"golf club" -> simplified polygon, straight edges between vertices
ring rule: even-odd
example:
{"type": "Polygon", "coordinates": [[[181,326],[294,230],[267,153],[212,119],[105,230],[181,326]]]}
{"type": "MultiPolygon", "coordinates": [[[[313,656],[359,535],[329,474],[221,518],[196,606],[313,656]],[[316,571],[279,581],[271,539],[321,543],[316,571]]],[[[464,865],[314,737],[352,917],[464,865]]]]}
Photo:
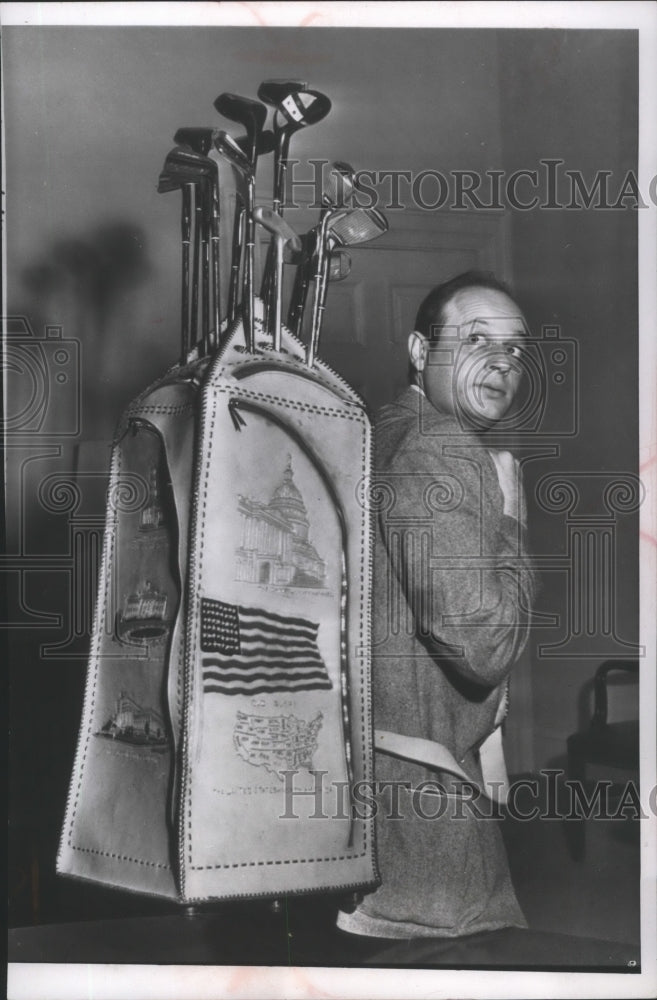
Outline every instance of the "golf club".
{"type": "Polygon", "coordinates": [[[328,278],[329,282],[334,282],[341,281],[347,278],[351,272],[352,262],[351,256],[345,248],[336,248],[331,251],[329,255],[329,259],[328,278]]]}
{"type": "Polygon", "coordinates": [[[318,91],[304,90],[287,93],[277,105],[274,120],[274,131],[276,142],[274,154],[274,173],[273,206],[275,211],[280,211],[285,197],[285,179],[291,136],[304,127],[318,123],[327,116],[331,108],[330,98],[318,91]]]}
{"type": "MultiPolygon", "coordinates": [[[[259,86],[257,94],[258,98],[266,104],[272,107],[277,111],[280,109],[282,102],[292,95],[306,92],[308,85],[306,81],[283,79],[285,80],[272,79],[263,81],[259,86]]],[[[272,206],[274,211],[279,211],[281,206],[276,204],[279,199],[277,195],[277,176],[280,169],[280,151],[275,155],[273,202],[272,206]]],[[[278,139],[275,133],[275,148],[278,144],[278,139]]]]}
{"type": "MultiPolygon", "coordinates": [[[[303,325],[313,257],[313,250],[308,255],[304,244],[303,258],[297,269],[290,299],[287,321],[288,328],[294,332],[298,339],[302,339],[303,325]]],[[[345,279],[350,275],[352,263],[348,250],[341,248],[330,250],[327,279],[331,283],[345,279]]],[[[302,237],[302,241],[312,236],[315,240],[317,230],[313,229],[302,237]]]]}
{"type": "Polygon", "coordinates": [[[308,86],[307,82],[296,79],[269,79],[262,82],[259,87],[257,93],[258,100],[276,108],[280,102],[291,93],[307,90],[308,86]]]}
{"type": "MultiPolygon", "coordinates": [[[[354,190],[357,186],[355,180],[355,169],[343,160],[332,163],[327,177],[324,182],[322,194],[322,207],[319,219],[319,224],[330,209],[342,209],[350,207],[354,190]]],[[[312,239],[309,232],[304,239],[303,255],[296,274],[288,312],[288,325],[300,339],[301,335],[307,294],[310,281],[313,256],[317,248],[316,238],[312,239]]]]}
{"type": "Polygon", "coordinates": [[[301,259],[297,266],[293,285],[288,306],[287,323],[288,328],[294,332],[297,337],[301,339],[304,312],[311,275],[312,261],[316,251],[317,237],[317,226],[301,236],[302,246],[301,259]]]}
{"type": "Polygon", "coordinates": [[[192,208],[195,184],[168,172],[166,160],[158,181],[158,193],[164,193],[180,189],[182,196],[181,227],[182,253],[182,283],[181,306],[181,349],[180,364],[184,364],[189,350],[190,342],[190,246],[192,234],[192,208]]]}
{"type": "Polygon", "coordinates": [[[235,318],[237,312],[239,285],[239,280],[241,265],[242,250],[245,233],[245,201],[237,192],[231,244],[231,268],[227,309],[228,318],[231,323],[235,318]]]}
{"type": "MultiPolygon", "coordinates": [[[[245,255],[244,260],[242,308],[243,312],[246,347],[250,353],[255,349],[254,326],[254,312],[255,300],[254,293],[255,207],[255,180],[250,161],[229,134],[219,130],[214,139],[215,147],[219,153],[227,159],[243,179],[246,189],[246,203],[244,207],[244,239],[239,239],[245,255]]],[[[235,249],[235,230],[233,236],[233,249],[235,249]]]]}
{"type": "Polygon", "coordinates": [[[285,220],[271,209],[264,207],[257,207],[255,211],[255,220],[271,233],[275,248],[275,269],[273,285],[273,295],[275,304],[273,338],[273,346],[275,351],[280,351],[281,343],[281,306],[283,265],[284,261],[283,250],[285,244],[291,244],[292,249],[296,251],[301,250],[301,240],[285,220]]]}
{"type": "Polygon", "coordinates": [[[177,146],[168,154],[160,179],[159,191],[172,190],[174,185],[191,184],[194,192],[189,209],[194,218],[194,222],[190,244],[192,248],[192,284],[191,305],[189,327],[185,324],[183,335],[188,349],[191,345],[192,338],[195,343],[198,339],[198,307],[199,273],[203,267],[203,316],[204,322],[203,339],[206,347],[209,286],[209,268],[206,264],[208,236],[205,221],[204,202],[207,196],[206,191],[208,183],[211,182],[216,166],[212,161],[195,153],[189,147],[177,146]],[[203,264],[200,260],[203,253],[203,264]]]}
{"type": "Polygon", "coordinates": [[[258,149],[258,140],[267,117],[267,109],[261,102],[230,93],[222,93],[214,102],[214,107],[221,115],[230,120],[241,124],[246,128],[248,147],[247,155],[254,175],[257,167],[258,149]]]}
{"type": "Polygon", "coordinates": [[[188,127],[178,129],[173,140],[188,147],[198,156],[203,158],[199,163],[207,165],[211,176],[211,193],[209,211],[211,230],[212,293],[213,315],[213,331],[208,333],[207,348],[211,350],[217,346],[221,327],[221,293],[220,262],[221,240],[219,171],[216,161],[207,155],[214,146],[215,129],[206,127],[188,127]]]}
{"type": "MultiPolygon", "coordinates": [[[[316,124],[328,115],[331,108],[331,100],[319,91],[305,90],[288,90],[282,86],[278,92],[280,99],[273,105],[276,109],[274,117],[274,132],[275,138],[273,192],[272,209],[282,215],[285,196],[287,167],[291,136],[306,126],[316,124]]],[[[273,265],[273,248],[267,256],[261,284],[261,291],[267,317],[271,310],[271,273],[273,265]]]]}
{"type": "MultiPolygon", "coordinates": [[[[214,134],[220,130],[213,127],[182,127],[175,132],[174,141],[183,145],[188,145],[196,152],[206,156],[210,150],[214,148],[214,134]]],[[[265,129],[258,135],[257,148],[258,156],[273,152],[275,145],[275,137],[272,129],[265,129]]],[[[247,134],[233,139],[247,157],[249,154],[250,142],[247,134]]]]}
{"type": "MultiPolygon", "coordinates": [[[[201,334],[199,341],[199,351],[205,354],[216,345],[221,324],[220,307],[220,259],[219,179],[217,164],[213,159],[197,151],[189,145],[178,145],[169,156],[170,171],[200,175],[200,186],[195,203],[196,228],[197,236],[194,247],[195,258],[200,253],[202,276],[202,311],[201,334]],[[212,288],[213,330],[210,329],[210,256],[212,260],[212,288]]],[[[194,130],[197,134],[190,137],[200,149],[208,145],[198,133],[202,130],[194,130]]]]}
{"type": "Polygon", "coordinates": [[[388,228],[387,220],[382,213],[374,209],[357,208],[352,210],[328,209],[319,226],[315,288],[310,339],[307,346],[306,359],[307,366],[312,368],[317,351],[328,286],[328,263],[329,251],[334,245],[351,246],[372,241],[385,233],[388,228]]]}
{"type": "Polygon", "coordinates": [[[375,209],[355,208],[347,211],[339,211],[330,217],[327,226],[327,233],[334,245],[343,246],[352,246],[362,243],[369,242],[383,235],[388,229],[388,223],[383,213],[375,209]]]}
{"type": "Polygon", "coordinates": [[[322,208],[319,220],[320,222],[328,210],[332,208],[346,209],[352,207],[353,193],[358,187],[355,177],[355,170],[352,165],[343,161],[336,161],[331,164],[327,179],[323,186],[322,197],[322,208]]]}

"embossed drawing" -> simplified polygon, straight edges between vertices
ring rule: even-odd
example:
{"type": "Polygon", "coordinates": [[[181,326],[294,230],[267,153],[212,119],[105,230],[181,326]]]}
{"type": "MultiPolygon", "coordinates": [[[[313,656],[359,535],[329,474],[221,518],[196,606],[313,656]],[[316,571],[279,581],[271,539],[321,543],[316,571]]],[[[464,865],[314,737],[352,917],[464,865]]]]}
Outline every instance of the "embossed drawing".
{"type": "Polygon", "coordinates": [[[125,691],[121,691],[117,699],[114,712],[95,736],[125,743],[135,747],[141,747],[153,750],[160,750],[166,748],[167,742],[165,723],[163,717],[153,709],[142,707],[125,691]]]}
{"type": "Polygon", "coordinates": [[[264,716],[250,715],[238,710],[233,736],[234,745],[238,755],[251,765],[262,767],[271,772],[280,776],[279,771],[304,768],[310,771],[314,769],[313,756],[317,749],[319,731],[322,725],[323,717],[321,711],[309,722],[290,714],[285,716],[264,716]]]}
{"type": "Polygon", "coordinates": [[[284,588],[290,587],[320,589],[326,587],[326,564],[310,540],[310,522],[304,499],[294,480],[291,457],[289,454],[281,480],[268,501],[240,496],[238,501],[242,527],[241,543],[237,550],[237,579],[244,582],[264,584],[284,588]]]}

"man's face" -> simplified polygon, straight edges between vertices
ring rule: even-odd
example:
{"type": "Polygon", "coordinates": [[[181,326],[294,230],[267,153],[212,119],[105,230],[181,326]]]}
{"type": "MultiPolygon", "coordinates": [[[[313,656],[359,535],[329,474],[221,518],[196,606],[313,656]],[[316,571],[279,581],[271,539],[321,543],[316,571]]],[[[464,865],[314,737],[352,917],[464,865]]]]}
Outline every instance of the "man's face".
{"type": "Polygon", "coordinates": [[[523,375],[521,360],[523,343],[527,336],[526,324],[518,306],[505,294],[496,290],[475,287],[458,291],[446,305],[441,326],[435,328],[424,346],[424,367],[421,372],[425,394],[431,403],[440,411],[463,416],[478,426],[490,426],[503,418],[509,409],[520,386],[523,375]]]}

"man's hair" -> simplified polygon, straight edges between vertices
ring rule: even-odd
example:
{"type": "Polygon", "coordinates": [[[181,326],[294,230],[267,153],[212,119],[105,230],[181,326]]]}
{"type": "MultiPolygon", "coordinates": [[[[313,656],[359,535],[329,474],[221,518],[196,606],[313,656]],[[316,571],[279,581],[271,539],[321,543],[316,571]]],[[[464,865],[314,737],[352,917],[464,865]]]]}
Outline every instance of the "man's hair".
{"type": "Polygon", "coordinates": [[[432,327],[444,325],[444,312],[447,305],[458,291],[474,288],[483,288],[501,292],[513,299],[513,295],[508,287],[490,272],[475,270],[469,270],[435,287],[425,298],[420,305],[416,318],[414,330],[424,335],[427,339],[431,339],[432,327]]]}

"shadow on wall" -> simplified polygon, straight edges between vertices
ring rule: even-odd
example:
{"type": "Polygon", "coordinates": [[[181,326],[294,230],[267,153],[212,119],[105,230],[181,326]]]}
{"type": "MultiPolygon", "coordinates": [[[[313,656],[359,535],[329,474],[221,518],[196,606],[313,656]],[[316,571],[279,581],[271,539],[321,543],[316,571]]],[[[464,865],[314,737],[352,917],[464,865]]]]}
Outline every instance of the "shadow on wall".
{"type": "Polygon", "coordinates": [[[117,222],[98,227],[83,237],[68,236],[56,241],[43,255],[42,259],[24,269],[22,279],[29,292],[45,299],[44,305],[48,305],[51,297],[60,296],[69,298],[73,310],[72,317],[77,328],[94,331],[101,335],[106,331],[119,298],[125,291],[142,283],[151,271],[145,249],[145,234],[129,222],[117,222]]]}
{"type": "Polygon", "coordinates": [[[139,335],[155,314],[148,288],[153,270],[143,230],[128,220],[112,220],[81,233],[66,233],[42,249],[40,256],[20,271],[21,294],[15,293],[9,311],[5,360],[6,388],[5,430],[7,443],[8,535],[33,551],[52,552],[52,518],[38,501],[39,485],[51,473],[72,475],[82,442],[91,442],[105,463],[104,444],[110,441],[121,412],[130,399],[168,364],[165,339],[139,335]]]}
{"type": "MultiPolygon", "coordinates": [[[[97,226],[82,234],[65,234],[43,250],[41,257],[22,269],[21,282],[26,294],[26,307],[20,311],[27,317],[37,338],[42,337],[45,324],[62,326],[64,338],[76,340],[80,346],[80,368],[76,386],[81,395],[81,437],[88,440],[108,438],[120,413],[116,406],[128,400],[150,376],[134,353],[135,327],[149,313],[142,292],[152,273],[144,230],[129,221],[118,220],[97,226]]],[[[57,433],[57,413],[48,413],[52,426],[45,429],[47,433],[57,433]]],[[[17,383],[13,391],[20,393],[22,387],[17,383]]]]}

